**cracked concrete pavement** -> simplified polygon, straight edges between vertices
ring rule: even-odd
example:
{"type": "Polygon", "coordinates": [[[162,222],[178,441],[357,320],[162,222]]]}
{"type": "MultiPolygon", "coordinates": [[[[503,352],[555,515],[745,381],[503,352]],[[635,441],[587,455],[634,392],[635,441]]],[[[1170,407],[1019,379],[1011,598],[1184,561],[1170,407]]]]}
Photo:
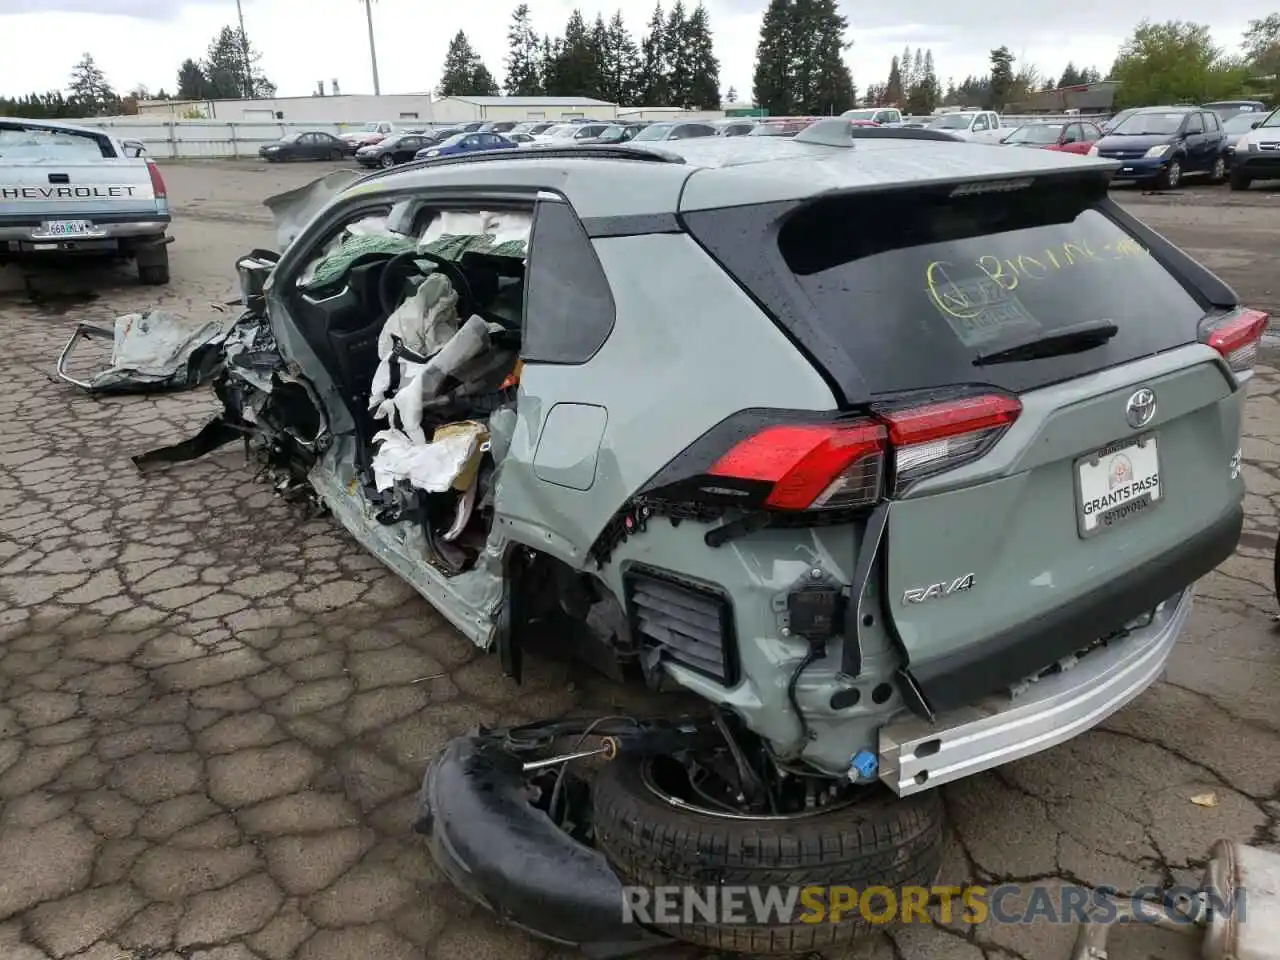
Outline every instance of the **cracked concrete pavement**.
{"type": "MultiPolygon", "coordinates": [[[[129,455],[189,434],[215,409],[209,393],[93,400],[50,378],[52,362],[76,319],[98,320],[154,304],[157,291],[137,286],[125,271],[92,270],[38,276],[28,291],[13,271],[0,273],[3,391],[0,397],[0,955],[7,960],[354,960],[426,957],[516,960],[572,956],[503,927],[453,893],[408,827],[425,759],[449,737],[474,724],[529,720],[576,705],[603,707],[624,693],[565,664],[535,658],[520,689],[329,519],[306,520],[253,479],[235,448],[144,480],[131,468],[129,455]]],[[[1247,426],[1248,528],[1237,555],[1201,583],[1197,608],[1164,682],[1096,730],[1063,747],[944,789],[954,829],[942,881],[1109,884],[1127,892],[1152,883],[1195,882],[1211,841],[1221,835],[1280,850],[1280,644],[1272,631],[1271,550],[1280,525],[1280,371],[1266,367],[1252,389],[1247,426]],[[1207,808],[1189,800],[1206,792],[1217,801],[1207,808]]],[[[235,294],[235,256],[273,241],[261,198],[329,169],[213,163],[165,168],[176,208],[173,285],[158,296],[168,310],[203,311],[235,294]]],[[[1185,202],[1121,195],[1139,214],[1221,271],[1246,299],[1275,310],[1277,228],[1262,192],[1221,205],[1206,191],[1185,191],[1185,202]]],[[[828,958],[1065,958],[1074,931],[1050,925],[939,925],[897,929],[828,958]]],[[[1197,944],[1146,928],[1127,928],[1113,936],[1115,958],[1196,956],[1197,944]]],[[[691,960],[712,955],[674,947],[656,955],[691,960]]]]}

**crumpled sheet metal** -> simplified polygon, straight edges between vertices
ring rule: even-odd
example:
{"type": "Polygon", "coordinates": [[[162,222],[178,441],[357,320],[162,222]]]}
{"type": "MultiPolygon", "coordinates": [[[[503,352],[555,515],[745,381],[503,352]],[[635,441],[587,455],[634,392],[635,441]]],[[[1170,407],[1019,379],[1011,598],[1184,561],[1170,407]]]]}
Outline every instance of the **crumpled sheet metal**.
{"type": "Polygon", "coordinates": [[[304,186],[267,198],[263,203],[271,212],[275,221],[278,243],[283,253],[311,219],[330,202],[363,175],[356,171],[339,169],[304,186]]]}
{"type": "Polygon", "coordinates": [[[185,389],[197,386],[212,379],[222,367],[224,360],[221,347],[234,321],[229,318],[203,319],[155,310],[118,317],[110,329],[90,323],[79,323],[57,360],[57,374],[61,379],[89,392],[136,392],[185,389]],[[84,380],[72,376],[67,370],[70,358],[77,344],[84,339],[112,340],[111,364],[84,380]]]}

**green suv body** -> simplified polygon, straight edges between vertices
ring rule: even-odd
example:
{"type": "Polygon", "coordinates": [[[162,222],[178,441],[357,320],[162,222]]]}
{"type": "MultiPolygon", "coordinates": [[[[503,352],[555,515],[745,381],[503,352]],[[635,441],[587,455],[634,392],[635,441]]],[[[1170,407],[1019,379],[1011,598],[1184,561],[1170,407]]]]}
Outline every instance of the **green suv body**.
{"type": "MultiPolygon", "coordinates": [[[[225,419],[252,425],[271,463],[308,487],[362,543],[418,589],[457,628],[518,674],[523,641],[540,624],[613,674],[697,694],[757,745],[774,778],[886,789],[902,798],[1045,748],[1089,729],[1159,676],[1190,610],[1192,583],[1233,552],[1242,526],[1241,406],[1265,316],[1240,307],[1232,290],[1106,197],[1115,163],[1042,151],[1007,151],[921,131],[870,131],[826,120],[788,142],[711,138],[652,149],[579,147],[420,163],[357,181],[326,200],[277,259],[257,263],[269,279],[229,348],[225,419]],[[485,318],[493,378],[466,394],[459,375],[411,410],[429,444],[463,423],[479,437],[477,492],[376,471],[389,432],[413,432],[370,414],[400,396],[374,370],[393,368],[400,383],[431,366],[430,351],[382,334],[423,275],[445,275],[466,313],[485,318]],[[346,229],[379,218],[388,246],[375,251],[346,229]],[[349,254],[329,287],[315,287],[316,263],[349,254]]],[[[483,856],[446,825],[447,788],[424,786],[425,826],[461,887],[511,915],[521,895],[487,893],[471,858],[483,856]]]]}

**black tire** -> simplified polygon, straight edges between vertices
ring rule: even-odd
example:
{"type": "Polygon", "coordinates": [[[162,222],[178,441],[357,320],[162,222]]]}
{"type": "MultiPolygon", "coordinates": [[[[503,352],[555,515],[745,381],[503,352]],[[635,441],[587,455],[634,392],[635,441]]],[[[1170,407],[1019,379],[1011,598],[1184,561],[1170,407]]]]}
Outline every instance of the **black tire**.
{"type": "Polygon", "coordinates": [[[1277,602],[1280,603],[1280,537],[1277,538],[1273,563],[1273,584],[1277,602]]]}
{"type": "Polygon", "coordinates": [[[1216,185],[1221,184],[1226,180],[1226,161],[1225,157],[1220,155],[1215,159],[1209,175],[1209,182],[1216,185]]]}
{"type": "Polygon", "coordinates": [[[167,285],[170,281],[170,269],[168,251],[166,246],[162,246],[153,251],[147,251],[138,255],[137,260],[137,268],[139,280],[143,285],[167,285]]]}
{"type": "MultiPolygon", "coordinates": [[[[808,818],[781,820],[728,818],[675,807],[649,789],[644,780],[640,761],[624,756],[602,767],[591,790],[595,843],[625,882],[642,886],[689,886],[701,890],[709,886],[781,887],[882,886],[896,891],[905,886],[930,886],[938,875],[944,848],[944,811],[936,789],[899,799],[880,786],[869,787],[866,799],[851,806],[808,818]]],[[[854,911],[835,922],[812,923],[799,920],[805,908],[798,903],[792,922],[771,925],[713,924],[694,916],[692,923],[654,924],[677,939],[724,951],[783,956],[849,943],[885,926],[872,924],[854,911]]]]}
{"type": "Polygon", "coordinates": [[[391,154],[385,154],[380,158],[379,163],[382,168],[389,169],[395,165],[395,157],[391,154]]]}
{"type": "Polygon", "coordinates": [[[1251,181],[1249,177],[1240,171],[1233,171],[1229,177],[1229,186],[1232,191],[1244,191],[1249,189],[1251,181]]]}
{"type": "Polygon", "coordinates": [[[1156,189],[1163,190],[1170,190],[1175,189],[1181,184],[1182,176],[1181,157],[1173,157],[1156,178],[1156,189]]]}
{"type": "Polygon", "coordinates": [[[335,149],[330,152],[329,160],[333,162],[339,162],[344,158],[344,154],[342,150],[338,149],[335,149]]]}

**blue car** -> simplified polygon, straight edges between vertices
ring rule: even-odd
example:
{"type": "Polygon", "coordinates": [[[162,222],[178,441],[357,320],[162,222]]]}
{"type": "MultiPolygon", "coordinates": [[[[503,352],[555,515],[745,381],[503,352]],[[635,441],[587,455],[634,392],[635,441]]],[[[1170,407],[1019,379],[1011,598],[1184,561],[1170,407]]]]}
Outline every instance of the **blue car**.
{"type": "Polygon", "coordinates": [[[419,160],[432,157],[505,149],[518,149],[519,145],[506,137],[496,133],[473,132],[471,133],[459,133],[437,144],[426,147],[415,154],[414,159],[419,160]]]}
{"type": "Polygon", "coordinates": [[[1217,116],[1213,111],[1199,107],[1156,107],[1136,110],[1111,129],[1090,149],[1090,155],[1121,161],[1121,168],[1113,179],[1135,181],[1161,189],[1175,189],[1186,175],[1205,175],[1214,183],[1222,183],[1226,177],[1228,139],[1217,116]]]}

